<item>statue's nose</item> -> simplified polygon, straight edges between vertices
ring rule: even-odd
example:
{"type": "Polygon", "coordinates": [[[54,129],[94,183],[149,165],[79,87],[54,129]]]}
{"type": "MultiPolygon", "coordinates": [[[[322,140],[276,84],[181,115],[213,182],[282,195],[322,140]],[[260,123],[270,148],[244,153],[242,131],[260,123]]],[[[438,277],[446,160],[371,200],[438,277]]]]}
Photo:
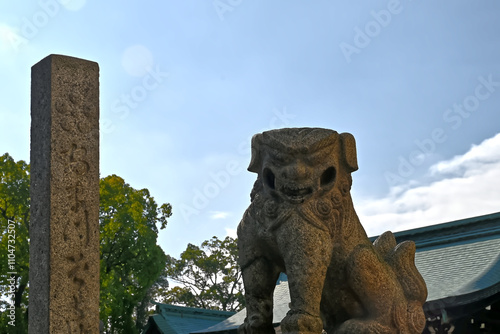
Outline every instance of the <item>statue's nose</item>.
{"type": "Polygon", "coordinates": [[[299,180],[304,179],[308,176],[307,167],[304,163],[300,162],[293,162],[282,169],[282,171],[281,175],[284,179],[295,180],[299,180]]]}

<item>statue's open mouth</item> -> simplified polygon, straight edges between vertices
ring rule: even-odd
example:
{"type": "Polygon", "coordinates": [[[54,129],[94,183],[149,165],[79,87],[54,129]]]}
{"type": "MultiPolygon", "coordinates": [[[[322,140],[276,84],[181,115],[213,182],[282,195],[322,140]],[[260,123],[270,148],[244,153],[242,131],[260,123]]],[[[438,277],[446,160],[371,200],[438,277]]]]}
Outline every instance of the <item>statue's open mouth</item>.
{"type": "Polygon", "coordinates": [[[308,196],[313,193],[313,188],[311,187],[294,187],[289,185],[285,185],[281,187],[280,192],[286,196],[289,199],[293,201],[301,201],[308,196]]]}

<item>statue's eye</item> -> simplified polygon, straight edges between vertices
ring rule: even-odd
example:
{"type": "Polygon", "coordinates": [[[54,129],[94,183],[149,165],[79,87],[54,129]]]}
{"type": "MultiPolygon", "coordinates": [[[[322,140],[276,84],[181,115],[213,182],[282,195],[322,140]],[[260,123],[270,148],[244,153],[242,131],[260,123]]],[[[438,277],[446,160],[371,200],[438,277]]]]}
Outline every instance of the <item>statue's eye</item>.
{"type": "Polygon", "coordinates": [[[268,168],[264,168],[263,173],[263,177],[265,184],[271,188],[271,189],[275,189],[275,176],[273,172],[268,168]]]}
{"type": "Polygon", "coordinates": [[[323,172],[320,178],[320,185],[323,186],[327,185],[331,183],[335,180],[336,174],[336,169],[333,167],[329,167],[323,172]]]}

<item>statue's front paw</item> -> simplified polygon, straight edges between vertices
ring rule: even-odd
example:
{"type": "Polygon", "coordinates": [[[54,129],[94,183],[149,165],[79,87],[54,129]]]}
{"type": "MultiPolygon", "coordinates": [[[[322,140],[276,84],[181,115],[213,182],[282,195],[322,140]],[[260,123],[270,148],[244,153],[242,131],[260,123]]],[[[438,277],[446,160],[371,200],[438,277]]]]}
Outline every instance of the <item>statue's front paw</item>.
{"type": "Polygon", "coordinates": [[[258,315],[254,315],[250,317],[250,321],[247,317],[244,322],[238,329],[238,334],[275,334],[274,328],[272,324],[266,323],[262,317],[258,315]]]}
{"type": "Polygon", "coordinates": [[[303,334],[309,333],[314,334],[320,334],[323,329],[323,324],[321,318],[318,316],[313,316],[307,313],[302,312],[298,311],[289,311],[286,317],[282,320],[281,325],[281,329],[282,333],[290,334],[294,334],[298,333],[303,334]]]}
{"type": "Polygon", "coordinates": [[[361,320],[353,319],[345,322],[332,334],[355,334],[353,333],[360,334],[397,334],[396,330],[390,328],[386,326],[384,326],[377,322],[372,320],[361,320]]]}

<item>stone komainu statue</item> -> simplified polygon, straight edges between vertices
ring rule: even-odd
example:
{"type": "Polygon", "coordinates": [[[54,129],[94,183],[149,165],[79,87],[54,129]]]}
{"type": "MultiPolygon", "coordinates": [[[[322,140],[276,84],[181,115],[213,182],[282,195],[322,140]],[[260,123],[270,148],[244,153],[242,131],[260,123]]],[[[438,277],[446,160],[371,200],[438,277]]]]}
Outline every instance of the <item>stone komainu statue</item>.
{"type": "Polygon", "coordinates": [[[289,128],[269,131],[254,136],[252,140],[252,156],[249,170],[258,174],[251,196],[251,203],[238,228],[239,262],[242,267],[246,298],[247,317],[239,329],[239,334],[275,334],[272,324],[274,287],[281,271],[288,275],[291,302],[290,310],[281,323],[282,333],[321,333],[324,328],[328,334],[361,334],[365,333],[390,334],[415,334],[424,331],[425,318],[422,306],[427,296],[426,284],[414,265],[415,244],[408,240],[397,245],[392,232],[387,232],[371,244],[355,212],[350,194],[352,172],[357,170],[355,141],[353,135],[320,128],[289,128]]]}

